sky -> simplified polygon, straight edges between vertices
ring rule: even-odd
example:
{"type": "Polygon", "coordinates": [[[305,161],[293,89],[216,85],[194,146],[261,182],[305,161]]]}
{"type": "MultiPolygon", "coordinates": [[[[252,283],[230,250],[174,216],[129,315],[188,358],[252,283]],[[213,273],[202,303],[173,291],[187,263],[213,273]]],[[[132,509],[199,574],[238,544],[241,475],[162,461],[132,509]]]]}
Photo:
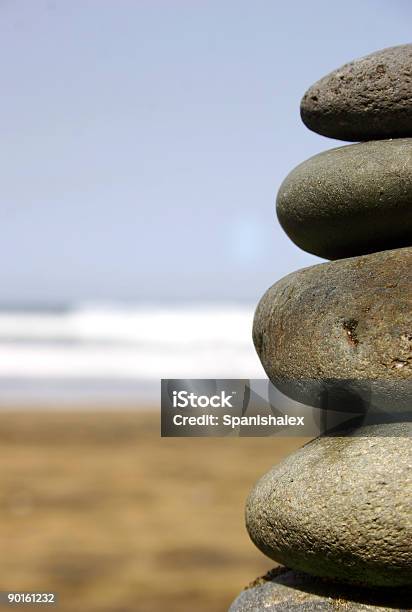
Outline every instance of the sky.
{"type": "Polygon", "coordinates": [[[106,0],[0,0],[1,97],[0,102],[0,303],[44,303],[114,301],[172,302],[177,301],[257,301],[268,286],[289,272],[322,261],[301,251],[286,237],[276,220],[274,204],[278,186],[292,168],[315,153],[343,144],[311,133],[299,119],[299,101],[309,85],[347,61],[385,47],[409,42],[412,6],[408,0],[287,1],[106,0]]]}

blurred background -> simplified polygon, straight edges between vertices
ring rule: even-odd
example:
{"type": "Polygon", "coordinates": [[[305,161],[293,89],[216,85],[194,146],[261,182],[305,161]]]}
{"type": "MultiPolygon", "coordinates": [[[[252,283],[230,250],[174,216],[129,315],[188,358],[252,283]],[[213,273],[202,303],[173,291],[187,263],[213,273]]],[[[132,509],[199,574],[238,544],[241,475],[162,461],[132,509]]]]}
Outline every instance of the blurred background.
{"type": "Polygon", "coordinates": [[[92,612],[223,611],[244,585],[274,565],[254,548],[243,529],[244,498],[255,480],[274,463],[302,444],[302,440],[230,439],[159,439],[159,378],[257,378],[265,376],[252,347],[251,326],[255,305],[267,287],[290,271],[322,261],[299,250],[280,230],[274,214],[275,193],[286,174],[305,158],[340,143],[310,133],[299,120],[299,101],[308,85],[349,60],[387,46],[410,42],[411,4],[406,0],[332,3],[325,0],[277,2],[158,0],[1,0],[0,5],[1,88],[0,207],[0,503],[1,589],[58,591],[61,610],[86,610],[92,612]]]}

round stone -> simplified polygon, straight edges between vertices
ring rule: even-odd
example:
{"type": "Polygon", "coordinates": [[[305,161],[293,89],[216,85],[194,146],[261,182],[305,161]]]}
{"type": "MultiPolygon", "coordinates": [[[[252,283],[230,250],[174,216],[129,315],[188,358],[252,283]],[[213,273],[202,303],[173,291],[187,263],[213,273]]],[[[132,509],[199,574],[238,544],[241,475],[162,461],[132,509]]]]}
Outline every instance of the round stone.
{"type": "Polygon", "coordinates": [[[346,64],[323,78],[308,89],[301,102],[301,117],[306,126],[313,131],[328,137],[351,141],[371,140],[412,136],[412,44],[406,44],[381,50],[346,64]]]}
{"type": "Polygon", "coordinates": [[[323,152],[298,165],[283,181],[277,196],[277,213],[280,224],[293,242],[306,251],[327,259],[337,259],[412,245],[412,139],[376,141],[341,147],[323,152]]]}
{"type": "Polygon", "coordinates": [[[257,484],[249,496],[246,507],[246,523],[251,539],[262,552],[277,561],[295,570],[326,578],[373,587],[412,585],[412,455],[411,424],[376,426],[369,436],[367,427],[359,431],[359,437],[320,437],[305,446],[268,472],[257,484]]]}
{"type": "Polygon", "coordinates": [[[405,612],[407,603],[412,597],[411,589],[376,589],[372,590],[329,582],[306,574],[280,567],[272,570],[266,575],[256,580],[235,599],[228,612],[256,612],[263,609],[267,612],[284,611],[315,611],[322,610],[334,612],[340,611],[347,612],[369,611],[374,612],[389,612],[395,609],[405,612]]]}
{"type": "MultiPolygon", "coordinates": [[[[381,402],[384,410],[389,406],[392,412],[411,410],[412,357],[412,248],[405,248],[326,263],[299,270],[285,277],[272,286],[262,298],[256,310],[253,327],[254,345],[268,377],[276,387],[287,390],[288,396],[318,407],[317,393],[322,390],[326,381],[331,386],[341,384],[356,397],[359,387],[369,387],[377,403],[381,402]]],[[[322,402],[322,392],[318,401],[322,402]]]]}

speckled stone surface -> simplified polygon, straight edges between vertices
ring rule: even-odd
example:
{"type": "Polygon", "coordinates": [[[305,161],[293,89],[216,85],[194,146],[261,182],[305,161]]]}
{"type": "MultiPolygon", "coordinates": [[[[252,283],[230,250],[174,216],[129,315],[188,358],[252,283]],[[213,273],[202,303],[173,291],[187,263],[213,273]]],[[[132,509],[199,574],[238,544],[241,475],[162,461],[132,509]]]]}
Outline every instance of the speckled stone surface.
{"type": "Polygon", "coordinates": [[[327,259],[336,259],[412,245],[412,138],[355,144],[332,149],[319,154],[302,163],[287,176],[280,187],[277,198],[277,216],[284,230],[293,241],[304,250],[327,259]]]}
{"type": "Polygon", "coordinates": [[[398,590],[389,589],[372,591],[358,588],[339,585],[321,580],[302,573],[292,571],[285,568],[277,568],[253,583],[239,595],[229,608],[229,612],[244,612],[307,611],[327,610],[333,611],[352,612],[363,611],[380,612],[398,610],[405,612],[410,609],[409,605],[412,600],[412,591],[404,589],[398,590]]]}
{"type": "Polygon", "coordinates": [[[281,389],[284,381],[296,387],[297,395],[291,397],[312,405],[311,394],[317,384],[322,385],[324,380],[363,381],[373,385],[374,393],[390,401],[392,412],[410,410],[410,392],[412,377],[412,248],[404,248],[321,264],[300,270],[285,277],[272,286],[263,296],[256,310],[253,328],[253,338],[256,350],[269,379],[281,389]]]}
{"type": "Polygon", "coordinates": [[[412,44],[407,44],[381,50],[346,64],[323,78],[308,89],[301,102],[301,117],[306,126],[317,133],[334,138],[351,141],[368,140],[412,136],[412,44]]]}
{"type": "Polygon", "coordinates": [[[258,481],[248,498],[246,506],[246,524],[250,537],[259,549],[273,559],[293,569],[322,577],[371,586],[389,586],[412,585],[412,437],[412,423],[376,426],[373,436],[369,436],[368,428],[361,429],[357,437],[320,437],[301,448],[272,469],[258,481]],[[394,437],[386,437],[392,427],[394,437]],[[398,435],[403,428],[404,438],[398,435]],[[379,429],[385,437],[379,437],[379,429]]]}

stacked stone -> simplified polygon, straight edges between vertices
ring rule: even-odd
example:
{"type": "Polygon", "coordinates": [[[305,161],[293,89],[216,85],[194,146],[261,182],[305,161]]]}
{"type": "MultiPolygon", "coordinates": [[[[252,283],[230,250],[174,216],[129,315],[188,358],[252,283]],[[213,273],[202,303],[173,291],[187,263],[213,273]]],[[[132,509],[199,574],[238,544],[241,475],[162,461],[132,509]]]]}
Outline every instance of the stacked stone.
{"type": "Polygon", "coordinates": [[[301,103],[301,116],[307,127],[323,135],[359,143],[328,150],[310,159],[293,170],[281,185],[277,199],[277,216],[286,233],[301,249],[333,261],[297,271],[278,282],[265,293],[256,311],[253,334],[255,346],[268,377],[277,387],[285,381],[296,381],[301,400],[323,381],[369,382],[384,405],[385,422],[332,436],[320,436],[268,472],[253,488],[246,505],[246,525],[252,540],[263,553],[285,566],[253,584],[232,603],[231,611],[318,609],[370,610],[409,609],[412,604],[412,446],[411,433],[412,327],[412,44],[382,50],[346,65],[320,80],[307,91],[301,103]]]}

